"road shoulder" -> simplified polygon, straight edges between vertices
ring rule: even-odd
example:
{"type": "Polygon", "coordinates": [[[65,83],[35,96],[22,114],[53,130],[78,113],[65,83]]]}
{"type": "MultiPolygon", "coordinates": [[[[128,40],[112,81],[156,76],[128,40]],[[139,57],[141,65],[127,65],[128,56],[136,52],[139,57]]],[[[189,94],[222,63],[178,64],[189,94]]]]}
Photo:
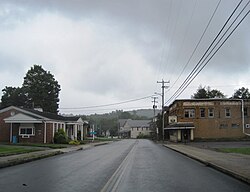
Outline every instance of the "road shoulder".
{"type": "Polygon", "coordinates": [[[89,149],[96,146],[104,145],[114,142],[112,141],[107,141],[105,142],[93,143],[82,145],[74,146],[66,148],[56,149],[51,149],[33,152],[20,154],[16,155],[7,156],[3,157],[0,158],[0,168],[3,168],[12,166],[29,162],[45,158],[53,156],[62,154],[76,151],[80,150],[84,150],[89,149]]]}
{"type": "Polygon", "coordinates": [[[230,175],[247,183],[250,184],[250,156],[248,155],[235,154],[218,152],[206,149],[202,149],[200,148],[187,145],[179,144],[164,144],[164,146],[180,153],[198,161],[206,165],[214,168],[229,175],[230,175]]]}

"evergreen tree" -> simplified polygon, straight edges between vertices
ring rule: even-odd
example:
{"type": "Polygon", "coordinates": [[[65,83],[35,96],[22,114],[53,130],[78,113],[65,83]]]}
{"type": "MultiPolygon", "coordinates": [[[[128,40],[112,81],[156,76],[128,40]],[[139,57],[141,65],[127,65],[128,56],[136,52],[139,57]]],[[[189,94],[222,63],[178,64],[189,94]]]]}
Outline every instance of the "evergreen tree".
{"type": "Polygon", "coordinates": [[[250,99],[250,93],[248,88],[243,87],[237,90],[236,89],[233,95],[232,98],[239,99],[250,99]]]}
{"type": "Polygon", "coordinates": [[[56,113],[58,112],[58,108],[59,96],[60,86],[51,73],[46,71],[39,65],[34,65],[26,74],[24,78],[23,87],[24,90],[27,95],[27,107],[39,107],[43,109],[43,110],[47,112],[56,113]]]}
{"type": "Polygon", "coordinates": [[[4,107],[11,106],[11,105],[20,107],[22,106],[26,106],[27,97],[26,96],[23,88],[15,87],[9,87],[7,86],[2,90],[3,94],[1,100],[2,101],[1,106],[2,107],[4,107]]]}
{"type": "Polygon", "coordinates": [[[220,91],[216,89],[212,89],[211,91],[211,89],[208,85],[207,89],[206,86],[202,87],[201,84],[198,88],[197,92],[192,95],[191,98],[198,99],[214,98],[225,98],[226,96],[220,91]]]}

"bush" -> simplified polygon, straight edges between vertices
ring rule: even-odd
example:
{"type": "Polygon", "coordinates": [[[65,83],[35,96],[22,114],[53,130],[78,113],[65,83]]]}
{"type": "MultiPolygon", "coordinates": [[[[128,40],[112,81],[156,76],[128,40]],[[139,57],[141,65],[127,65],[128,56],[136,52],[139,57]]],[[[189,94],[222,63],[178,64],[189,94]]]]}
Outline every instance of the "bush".
{"type": "Polygon", "coordinates": [[[54,143],[61,144],[68,144],[68,139],[66,134],[63,129],[58,129],[58,132],[55,133],[54,138],[54,143]]]}
{"type": "Polygon", "coordinates": [[[151,139],[151,136],[149,135],[145,135],[141,133],[137,136],[137,139],[151,139]]]}
{"type": "Polygon", "coordinates": [[[73,140],[68,143],[71,145],[79,145],[80,143],[81,142],[77,140],[73,140]]]}

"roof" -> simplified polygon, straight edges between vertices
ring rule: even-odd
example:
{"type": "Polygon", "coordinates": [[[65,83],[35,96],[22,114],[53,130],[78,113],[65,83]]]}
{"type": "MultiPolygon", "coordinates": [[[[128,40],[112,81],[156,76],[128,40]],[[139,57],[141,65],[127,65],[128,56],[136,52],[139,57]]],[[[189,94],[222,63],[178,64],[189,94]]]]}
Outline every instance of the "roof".
{"type": "MultiPolygon", "coordinates": [[[[206,98],[202,99],[177,99],[170,104],[169,107],[170,107],[176,103],[177,102],[208,102],[212,101],[210,102],[215,101],[228,101],[237,102],[241,102],[242,100],[243,99],[239,99],[225,98],[206,98]]],[[[246,102],[250,102],[250,100],[249,99],[245,99],[242,101],[246,102]]]]}
{"type": "Polygon", "coordinates": [[[38,114],[37,115],[45,117],[50,119],[57,120],[65,121],[66,119],[66,117],[59,115],[58,115],[54,113],[46,112],[42,112],[37,110],[24,108],[20,108],[26,111],[28,111],[34,114],[38,114]]]}
{"type": "Polygon", "coordinates": [[[149,122],[150,124],[151,120],[133,120],[129,119],[126,121],[126,125],[127,124],[131,127],[149,127],[149,122]]]}
{"type": "Polygon", "coordinates": [[[118,122],[120,127],[123,127],[128,119],[119,119],[118,122]]]}
{"type": "MultiPolygon", "coordinates": [[[[67,117],[52,113],[46,112],[42,112],[37,110],[24,108],[14,107],[16,106],[9,106],[11,107],[7,107],[0,110],[0,113],[13,109],[14,109],[21,112],[23,114],[27,116],[27,115],[33,118],[33,119],[46,120],[55,120],[60,121],[73,122],[77,122],[82,117],[77,116],[73,116],[67,117]]],[[[11,118],[8,119],[11,120],[11,118]]],[[[84,123],[86,123],[85,121],[84,123]]]]}

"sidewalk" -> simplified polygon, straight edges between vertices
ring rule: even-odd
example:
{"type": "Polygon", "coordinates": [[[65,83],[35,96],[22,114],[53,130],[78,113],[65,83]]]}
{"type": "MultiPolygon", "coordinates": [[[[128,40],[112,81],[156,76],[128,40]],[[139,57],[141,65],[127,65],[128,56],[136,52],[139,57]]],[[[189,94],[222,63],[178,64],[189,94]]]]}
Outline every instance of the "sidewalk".
{"type": "Polygon", "coordinates": [[[234,177],[250,184],[250,156],[248,155],[229,153],[225,153],[213,151],[214,150],[204,149],[200,148],[182,144],[174,144],[170,143],[172,144],[164,144],[165,147],[169,148],[201,162],[218,170],[230,175],[234,177]]]}
{"type": "Polygon", "coordinates": [[[93,143],[82,145],[74,146],[66,148],[56,149],[50,149],[39,151],[14,155],[2,157],[0,157],[0,168],[8,167],[11,166],[28,162],[44,158],[57,155],[71,152],[81,150],[85,150],[96,146],[108,144],[112,142],[113,141],[109,141],[105,142],[93,143]]]}

